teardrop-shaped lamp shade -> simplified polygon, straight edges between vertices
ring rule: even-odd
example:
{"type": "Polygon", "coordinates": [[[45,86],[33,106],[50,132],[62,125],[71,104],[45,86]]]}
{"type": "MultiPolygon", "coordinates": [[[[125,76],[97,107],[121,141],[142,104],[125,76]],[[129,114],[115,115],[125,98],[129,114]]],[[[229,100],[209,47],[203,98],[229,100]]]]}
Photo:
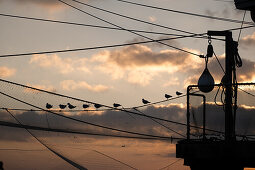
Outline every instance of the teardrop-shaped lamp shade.
{"type": "Polygon", "coordinates": [[[198,81],[199,90],[205,93],[211,92],[214,88],[214,80],[212,76],[207,68],[205,68],[205,69],[200,77],[198,81]]]}

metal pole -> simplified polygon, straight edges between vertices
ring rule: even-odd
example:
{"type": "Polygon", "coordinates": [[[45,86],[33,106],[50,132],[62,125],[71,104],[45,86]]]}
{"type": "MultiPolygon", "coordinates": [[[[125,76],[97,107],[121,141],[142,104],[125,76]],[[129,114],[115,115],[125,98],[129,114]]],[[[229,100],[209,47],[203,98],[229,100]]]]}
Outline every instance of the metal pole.
{"type": "Polygon", "coordinates": [[[187,89],[187,140],[190,140],[190,112],[189,109],[190,111],[189,102],[189,94],[190,96],[189,92],[191,88],[188,86],[187,89]]]}
{"type": "Polygon", "coordinates": [[[234,127],[233,114],[232,107],[233,109],[232,102],[233,93],[232,86],[232,75],[233,67],[235,67],[233,63],[234,63],[232,48],[233,46],[232,32],[228,31],[208,31],[208,35],[213,36],[225,36],[226,45],[225,46],[225,76],[224,85],[226,89],[225,98],[225,102],[224,106],[225,110],[225,140],[228,142],[235,140],[234,135],[235,137],[234,127]]]}
{"type": "Polygon", "coordinates": [[[226,48],[225,67],[225,86],[226,90],[225,99],[225,140],[228,141],[228,142],[233,140],[234,138],[234,132],[232,108],[232,99],[233,95],[232,84],[232,76],[233,66],[233,62],[232,43],[233,45],[232,33],[230,32],[226,32],[226,48]]]}
{"type": "Polygon", "coordinates": [[[205,134],[206,122],[206,99],[204,95],[203,97],[203,140],[207,139],[206,138],[205,134]]]}

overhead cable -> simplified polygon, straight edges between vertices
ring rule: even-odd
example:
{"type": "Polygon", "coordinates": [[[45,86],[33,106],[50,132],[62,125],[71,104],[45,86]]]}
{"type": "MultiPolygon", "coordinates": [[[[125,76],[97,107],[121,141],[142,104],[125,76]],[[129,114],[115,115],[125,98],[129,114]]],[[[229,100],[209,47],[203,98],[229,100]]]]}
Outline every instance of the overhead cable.
{"type": "Polygon", "coordinates": [[[181,158],[177,160],[164,167],[159,169],[160,170],[167,169],[165,168],[169,169],[168,168],[181,160],[183,159],[181,158]]]}
{"type": "MultiPolygon", "coordinates": [[[[130,31],[118,25],[112,23],[108,21],[91,14],[72,5],[68,3],[61,0],[57,0],[65,4],[70,7],[74,8],[75,9],[92,17],[109,24],[117,27],[121,29],[123,29],[131,33],[152,41],[169,47],[186,53],[197,56],[201,57],[201,55],[185,50],[168,44],[158,41],[143,35],[132,31],[130,31]]],[[[86,4],[82,2],[75,0],[71,0],[73,1],[87,6],[100,10],[104,10],[102,11],[107,12],[112,13],[112,12],[99,8],[89,5],[86,4]]],[[[188,34],[194,34],[194,33],[183,31],[182,32],[190,33],[188,34]]],[[[118,15],[119,14],[113,13],[116,15],[118,15]]],[[[119,15],[121,16],[123,16],[124,15],[119,15]]]]}
{"type": "MultiPolygon", "coordinates": [[[[118,30],[123,31],[123,29],[112,27],[103,26],[97,25],[86,24],[82,23],[70,22],[66,21],[54,20],[38,18],[22,16],[6,14],[0,13],[0,16],[15,18],[22,19],[38,21],[48,22],[53,23],[65,24],[70,25],[80,26],[87,27],[99,28],[113,30],[118,30]]],[[[153,34],[171,36],[182,36],[184,35],[176,34],[167,33],[161,32],[157,32],[141,30],[129,29],[128,30],[136,32],[146,33],[149,34],[153,34]]]]}
{"type": "MultiPolygon", "coordinates": [[[[90,5],[77,0],[71,0],[75,2],[91,8],[92,8],[108,13],[124,18],[135,21],[143,23],[150,25],[151,25],[167,29],[175,31],[184,33],[189,34],[195,34],[195,33],[179,29],[175,28],[162,25],[151,22],[146,21],[135,18],[125,15],[120,14],[115,12],[104,9],[90,5]]],[[[88,15],[93,16],[90,13],[86,12],[88,15]]],[[[74,7],[78,9],[77,10],[84,11],[80,9],[79,9],[80,8],[74,7]]],[[[59,0],[60,2],[64,3],[66,3],[61,0],[59,0]]]]}
{"type": "MultiPolygon", "coordinates": [[[[156,41],[163,41],[174,40],[183,38],[196,37],[205,35],[208,33],[200,33],[202,34],[194,35],[189,35],[177,37],[171,38],[166,38],[155,40],[144,41],[127,43],[121,44],[117,44],[102,46],[91,47],[83,48],[77,48],[65,50],[60,50],[46,51],[34,52],[24,53],[10,54],[0,55],[0,58],[11,57],[15,57],[33,55],[51,54],[59,53],[76,52],[80,51],[84,51],[100,49],[111,48],[128,46],[135,45],[152,43],[156,41]]],[[[240,30],[240,26],[239,28],[235,28],[226,30],[223,31],[231,31],[240,30]]],[[[251,28],[255,27],[255,26],[247,26],[245,27],[241,28],[243,29],[251,28]]]]}
{"type": "MultiPolygon", "coordinates": [[[[88,132],[76,131],[68,129],[67,129],[49,128],[36,126],[26,125],[22,124],[22,125],[10,122],[2,121],[0,121],[0,126],[11,127],[16,128],[20,128],[34,130],[39,131],[54,132],[70,134],[84,135],[93,136],[111,137],[118,138],[136,139],[149,140],[171,140],[171,137],[149,137],[131,136],[119,135],[100,133],[96,133],[88,132]]],[[[182,138],[178,138],[172,137],[173,140],[179,139],[183,139],[182,138]]]]}
{"type": "MultiPolygon", "coordinates": [[[[99,104],[94,102],[93,102],[77,98],[60,94],[53,92],[36,88],[21,84],[5,80],[0,78],[0,81],[3,82],[14,85],[30,89],[38,91],[49,94],[53,95],[70,99],[74,100],[91,104],[99,104]]],[[[168,120],[161,118],[153,116],[141,114],[139,113],[133,112],[129,110],[116,108],[102,104],[100,104],[101,106],[119,111],[127,112],[135,115],[139,115],[139,116],[151,118],[162,121],[179,125],[183,126],[187,126],[186,123],[177,122],[177,121],[168,120]]],[[[15,98],[11,96],[4,93],[2,93],[2,94],[15,100],[25,104],[36,108],[43,111],[49,112],[51,110],[46,110],[36,106],[30,104],[15,98]]],[[[222,132],[210,129],[205,129],[208,131],[219,133],[224,133],[222,132]]],[[[203,129],[204,128],[192,126],[190,127],[201,129],[203,129]]],[[[60,114],[55,113],[58,115],[60,114]]],[[[66,116],[66,117],[70,118],[67,116],[66,116]]],[[[81,121],[83,120],[78,120],[81,121]]]]}
{"type": "MultiPolygon", "coordinates": [[[[180,133],[175,130],[174,130],[167,126],[163,124],[158,121],[153,119],[154,118],[150,118],[151,120],[163,127],[181,136],[185,138],[185,135],[184,135],[180,133]]],[[[133,109],[136,110],[136,111],[145,115],[147,115],[143,112],[142,112],[139,110],[135,108],[133,109]]]]}
{"type": "MultiPolygon", "coordinates": [[[[26,131],[33,137],[41,144],[45,147],[50,151],[60,158],[62,159],[74,167],[80,170],[86,170],[88,169],[71,160],[61,154],[57,152],[53,149],[51,148],[47,145],[41,140],[32,133],[29,129],[25,128],[26,131]]],[[[18,124],[22,126],[22,124],[7,108],[6,110],[18,123],[18,124]]]]}
{"type": "Polygon", "coordinates": [[[117,159],[105,154],[105,153],[100,152],[96,150],[92,150],[95,152],[109,158],[122,164],[127,166],[132,169],[138,170],[138,169],[131,166],[119,160],[117,160],[117,159]]]}
{"type": "MultiPolygon", "coordinates": [[[[83,48],[79,48],[63,50],[44,51],[38,52],[23,53],[15,54],[10,54],[0,55],[0,58],[11,57],[17,57],[21,56],[36,55],[47,54],[64,53],[71,52],[84,51],[100,49],[111,48],[127,46],[143,44],[154,43],[152,42],[158,41],[156,42],[172,40],[177,39],[189,37],[193,37],[197,35],[186,35],[188,36],[184,36],[172,38],[167,38],[155,40],[144,41],[136,42],[127,43],[121,44],[117,44],[102,46],[91,47],[83,48]]],[[[204,36],[206,34],[205,32],[204,36]]]]}
{"type": "Polygon", "coordinates": [[[251,25],[255,25],[253,22],[248,22],[237,20],[225,18],[217,17],[206,15],[199,14],[193,13],[177,10],[170,9],[159,7],[149,5],[133,2],[128,1],[124,0],[115,0],[117,1],[126,3],[136,5],[154,9],[166,11],[176,13],[187,15],[193,16],[200,17],[204,18],[217,20],[230,22],[235,23],[242,23],[251,25]]]}
{"type": "Polygon", "coordinates": [[[106,126],[105,126],[98,124],[89,122],[75,118],[71,117],[56,113],[52,111],[44,109],[29,103],[14,97],[0,91],[0,95],[1,94],[12,99],[24,104],[34,107],[38,109],[40,109],[44,111],[60,117],[61,117],[74,121],[81,123],[86,124],[97,127],[104,129],[120,132],[125,133],[136,135],[151,137],[161,137],[157,135],[154,135],[146,134],[135,132],[134,132],[126,130],[119,129],[106,126]]]}

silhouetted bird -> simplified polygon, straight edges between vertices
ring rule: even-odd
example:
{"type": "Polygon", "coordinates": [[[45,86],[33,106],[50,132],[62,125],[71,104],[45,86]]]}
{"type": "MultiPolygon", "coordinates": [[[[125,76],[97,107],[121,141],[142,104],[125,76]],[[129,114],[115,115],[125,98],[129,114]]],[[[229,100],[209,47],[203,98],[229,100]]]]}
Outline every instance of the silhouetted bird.
{"type": "Polygon", "coordinates": [[[67,103],[69,109],[73,109],[77,106],[74,106],[69,103],[67,103]]]}
{"type": "Polygon", "coordinates": [[[65,109],[66,107],[66,105],[60,104],[59,105],[60,109],[65,109]]]}
{"type": "Polygon", "coordinates": [[[183,94],[183,93],[176,91],[176,95],[178,95],[178,96],[183,94]]]}
{"type": "Polygon", "coordinates": [[[143,104],[149,104],[150,102],[144,99],[142,99],[143,104]]]}
{"type": "Polygon", "coordinates": [[[169,99],[170,98],[173,96],[166,94],[165,93],[165,98],[169,99]]]}
{"type": "Polygon", "coordinates": [[[116,103],[115,103],[112,105],[116,108],[122,105],[119,105],[121,104],[116,103]]]}
{"type": "Polygon", "coordinates": [[[48,109],[50,109],[54,106],[48,103],[46,103],[46,108],[48,109]]]}
{"type": "Polygon", "coordinates": [[[83,104],[83,108],[85,109],[89,107],[89,105],[87,104],[83,104]]]}
{"type": "Polygon", "coordinates": [[[94,107],[98,109],[99,108],[103,106],[99,104],[98,104],[94,104],[94,107]]]}

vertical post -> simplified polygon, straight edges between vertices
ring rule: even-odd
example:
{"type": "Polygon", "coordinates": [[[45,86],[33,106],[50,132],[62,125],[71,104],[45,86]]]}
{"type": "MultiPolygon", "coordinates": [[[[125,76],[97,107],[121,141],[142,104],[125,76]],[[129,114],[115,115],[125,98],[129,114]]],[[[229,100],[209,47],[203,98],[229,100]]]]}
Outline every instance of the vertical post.
{"type": "Polygon", "coordinates": [[[233,45],[232,32],[228,31],[208,31],[208,35],[213,36],[224,36],[225,38],[226,43],[225,48],[225,80],[224,84],[226,89],[225,98],[225,105],[224,103],[225,111],[225,140],[228,142],[235,140],[234,122],[233,115],[233,101],[232,103],[233,92],[232,88],[233,78],[232,72],[234,69],[235,65],[233,64],[234,62],[232,49],[233,45]]]}
{"type": "Polygon", "coordinates": [[[225,69],[225,85],[226,89],[225,100],[225,140],[228,142],[232,141],[234,138],[234,131],[232,107],[232,98],[233,94],[232,85],[232,80],[233,62],[233,58],[232,47],[233,41],[232,36],[232,32],[228,31],[226,33],[226,43],[225,69]]]}
{"type": "Polygon", "coordinates": [[[203,140],[207,139],[206,138],[205,134],[206,120],[206,99],[204,95],[203,96],[203,140]]]}
{"type": "Polygon", "coordinates": [[[188,85],[187,90],[187,140],[190,140],[190,112],[189,109],[190,111],[189,102],[189,94],[190,88],[188,85]]]}

